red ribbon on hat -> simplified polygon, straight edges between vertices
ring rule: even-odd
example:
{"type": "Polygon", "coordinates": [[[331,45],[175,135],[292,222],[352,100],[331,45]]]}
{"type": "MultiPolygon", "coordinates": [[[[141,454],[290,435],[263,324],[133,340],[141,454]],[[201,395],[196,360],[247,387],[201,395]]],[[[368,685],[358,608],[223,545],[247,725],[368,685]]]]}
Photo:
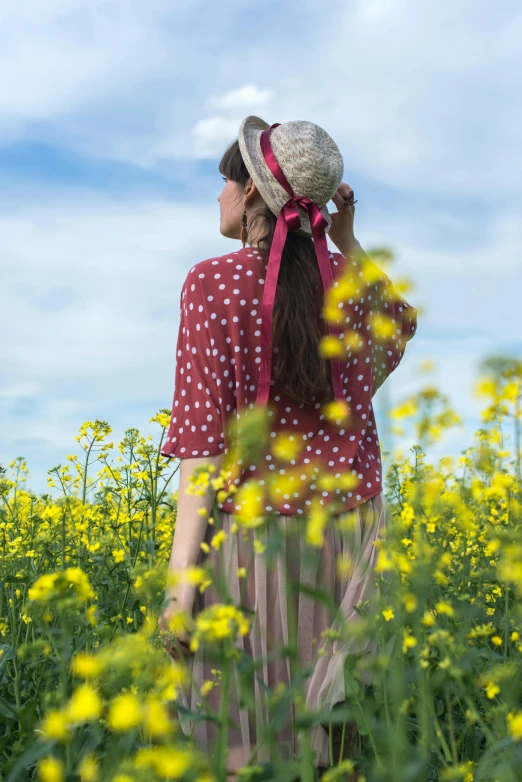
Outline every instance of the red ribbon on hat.
{"type": "MultiPolygon", "coordinates": [[[[265,408],[269,396],[272,361],[272,332],[273,308],[282,255],[288,232],[295,230],[301,226],[297,205],[307,210],[324,289],[326,291],[334,282],[325,232],[327,222],[315,202],[305,197],[295,195],[278,163],[271,146],[270,135],[273,129],[282,123],[276,123],[261,133],[260,140],[261,149],[265,160],[272,174],[291,197],[283,206],[279,212],[271,246],[262,302],[262,350],[260,376],[257,392],[256,405],[265,408]]],[[[332,380],[336,400],[347,409],[347,405],[342,388],[340,362],[331,358],[332,380]]],[[[339,329],[337,325],[328,323],[329,334],[339,338],[339,329]]]]}

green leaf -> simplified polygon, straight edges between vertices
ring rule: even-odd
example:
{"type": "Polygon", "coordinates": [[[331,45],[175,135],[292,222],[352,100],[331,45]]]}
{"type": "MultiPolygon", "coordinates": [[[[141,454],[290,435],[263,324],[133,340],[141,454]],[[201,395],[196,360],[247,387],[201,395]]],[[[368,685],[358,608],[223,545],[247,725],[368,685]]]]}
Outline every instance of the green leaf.
{"type": "Polygon", "coordinates": [[[4,698],[0,697],[0,715],[5,718],[12,719],[17,719],[17,713],[15,707],[13,706],[7,701],[4,698]]]}
{"type": "Polygon", "coordinates": [[[346,721],[353,721],[355,718],[355,712],[353,706],[346,705],[341,707],[330,709],[322,709],[305,714],[295,721],[296,728],[301,729],[308,729],[316,725],[320,724],[324,725],[328,723],[337,724],[341,724],[346,721]]]}
{"type": "Polygon", "coordinates": [[[35,700],[31,700],[26,702],[18,712],[18,718],[22,729],[28,732],[32,731],[38,717],[38,702],[35,700]]]}
{"type": "Polygon", "coordinates": [[[41,758],[50,753],[56,741],[52,740],[34,743],[31,746],[17,761],[6,778],[4,782],[25,782],[29,777],[27,771],[41,758]]]}
{"type": "Polygon", "coordinates": [[[363,694],[363,689],[356,678],[351,672],[351,671],[346,668],[344,670],[344,675],[345,693],[347,698],[355,701],[360,700],[363,694]]]}

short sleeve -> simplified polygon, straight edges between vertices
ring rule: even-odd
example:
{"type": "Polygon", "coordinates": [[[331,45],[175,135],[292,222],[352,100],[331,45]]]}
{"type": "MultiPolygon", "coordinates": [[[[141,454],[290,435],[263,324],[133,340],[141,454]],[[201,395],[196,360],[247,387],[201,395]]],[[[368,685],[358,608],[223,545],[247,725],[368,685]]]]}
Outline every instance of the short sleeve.
{"type": "Polygon", "coordinates": [[[372,335],[372,355],[373,373],[372,396],[399,365],[405,353],[406,345],[415,335],[417,328],[417,309],[406,301],[397,290],[388,276],[381,269],[380,276],[369,287],[371,291],[369,306],[371,313],[381,315],[390,325],[390,333],[384,338],[376,338],[375,334],[372,335]]]}
{"type": "Polygon", "coordinates": [[[358,253],[348,256],[348,264],[345,268],[350,290],[355,289],[356,295],[350,301],[353,307],[353,325],[362,335],[367,334],[367,341],[363,348],[364,355],[358,359],[369,363],[372,369],[371,380],[371,397],[399,365],[404,355],[406,345],[415,335],[417,328],[417,309],[404,299],[386,274],[359,245],[358,253]]]}
{"type": "Polygon", "coordinates": [[[181,291],[180,302],[180,320],[177,345],[174,392],[170,424],[161,454],[168,457],[189,458],[217,455],[224,451],[224,440],[223,421],[220,408],[217,378],[203,293],[195,266],[188,274],[181,291]]]}

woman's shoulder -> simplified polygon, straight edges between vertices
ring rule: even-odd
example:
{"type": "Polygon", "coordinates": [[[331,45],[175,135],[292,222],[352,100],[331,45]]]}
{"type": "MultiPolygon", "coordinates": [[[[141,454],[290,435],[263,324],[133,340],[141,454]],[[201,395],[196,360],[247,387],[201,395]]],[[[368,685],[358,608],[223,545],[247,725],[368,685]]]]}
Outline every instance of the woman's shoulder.
{"type": "Polygon", "coordinates": [[[236,261],[246,257],[255,257],[258,252],[249,247],[245,247],[216,256],[208,257],[196,263],[189,271],[187,277],[202,277],[207,274],[212,274],[220,270],[229,268],[233,269],[236,261]]]}

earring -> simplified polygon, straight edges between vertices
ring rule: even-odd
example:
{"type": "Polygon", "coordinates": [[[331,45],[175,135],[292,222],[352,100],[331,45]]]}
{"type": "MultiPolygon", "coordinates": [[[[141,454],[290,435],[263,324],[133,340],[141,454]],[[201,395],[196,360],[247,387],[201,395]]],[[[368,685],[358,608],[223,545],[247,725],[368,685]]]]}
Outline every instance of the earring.
{"type": "Polygon", "coordinates": [[[248,236],[247,227],[246,206],[243,214],[242,218],[241,239],[243,247],[243,249],[246,245],[247,240],[248,236]]]}

